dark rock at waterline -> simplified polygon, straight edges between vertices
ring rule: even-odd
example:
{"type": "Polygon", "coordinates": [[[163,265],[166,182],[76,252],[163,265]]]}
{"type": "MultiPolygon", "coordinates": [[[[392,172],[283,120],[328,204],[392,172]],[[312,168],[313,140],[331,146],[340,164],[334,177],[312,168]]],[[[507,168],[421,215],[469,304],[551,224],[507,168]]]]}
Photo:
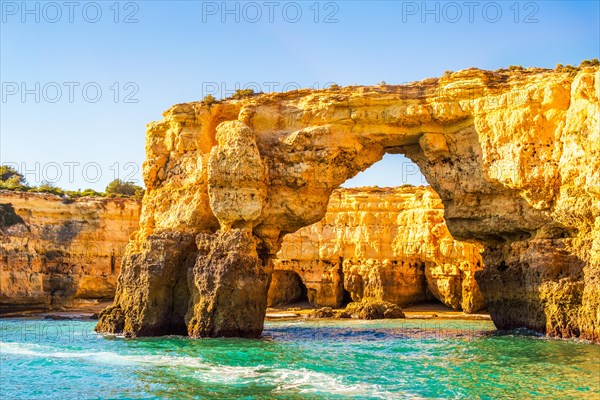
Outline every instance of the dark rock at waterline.
{"type": "Polygon", "coordinates": [[[74,318],[71,316],[65,315],[49,314],[51,315],[46,315],[45,314],[44,319],[49,320],[71,320],[74,318]]]}
{"type": "Polygon", "coordinates": [[[363,301],[361,302],[357,302],[349,303],[346,309],[346,312],[351,315],[355,315],[360,319],[372,320],[375,319],[386,319],[405,318],[405,316],[401,309],[396,305],[392,303],[384,301],[363,301]]]}
{"type": "Polygon", "coordinates": [[[332,318],[336,315],[331,307],[322,307],[322,308],[315,310],[310,313],[310,316],[314,318],[332,318]]]}

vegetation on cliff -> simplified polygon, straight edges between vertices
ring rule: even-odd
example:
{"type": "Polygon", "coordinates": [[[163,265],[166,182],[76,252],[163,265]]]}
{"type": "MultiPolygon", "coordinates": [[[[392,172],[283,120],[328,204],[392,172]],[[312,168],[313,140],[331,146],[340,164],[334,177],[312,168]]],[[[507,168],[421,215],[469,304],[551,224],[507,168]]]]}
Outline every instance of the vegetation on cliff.
{"type": "Polygon", "coordinates": [[[87,197],[129,197],[142,198],[144,194],[144,189],[136,185],[132,182],[115,179],[108,184],[104,192],[99,192],[89,188],[82,190],[80,189],[76,191],[68,190],[58,187],[51,182],[44,181],[38,186],[30,186],[24,176],[12,167],[2,165],[0,168],[0,189],[15,191],[39,193],[47,193],[62,196],[67,196],[72,198],[87,197]]]}

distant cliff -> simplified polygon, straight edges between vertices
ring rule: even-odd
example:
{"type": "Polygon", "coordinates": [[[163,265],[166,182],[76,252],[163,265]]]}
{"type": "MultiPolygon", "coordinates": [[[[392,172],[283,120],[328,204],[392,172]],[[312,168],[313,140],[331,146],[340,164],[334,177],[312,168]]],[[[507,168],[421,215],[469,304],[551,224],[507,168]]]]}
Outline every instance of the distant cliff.
{"type": "Polygon", "coordinates": [[[299,295],[296,273],[307,288],[309,301],[315,305],[338,307],[346,300],[359,301],[363,299],[383,300],[402,305],[427,300],[433,296],[452,308],[474,313],[484,307],[483,298],[474,277],[475,272],[483,269],[481,246],[454,240],[445,224],[443,203],[431,187],[367,188],[338,189],[332,193],[325,216],[322,220],[285,237],[274,266],[275,270],[269,292],[269,304],[286,303],[299,295]]]}
{"type": "MultiPolygon", "coordinates": [[[[443,205],[432,189],[407,187],[382,189],[365,187],[358,189],[338,189],[332,194],[327,213],[322,221],[286,236],[276,261],[269,296],[270,303],[292,302],[300,287],[295,273],[308,288],[311,302],[317,306],[341,306],[344,294],[355,300],[366,298],[385,300],[401,305],[430,299],[432,295],[453,308],[473,312],[483,307],[483,300],[473,276],[474,272],[482,268],[479,246],[453,241],[443,219],[443,205]]],[[[114,296],[123,253],[132,232],[137,229],[140,213],[140,200],[130,199],[91,197],[68,201],[56,195],[0,191],[0,245],[1,257],[0,303],[6,304],[56,306],[75,305],[83,299],[108,299],[114,296]]]]}
{"type": "Polygon", "coordinates": [[[66,199],[57,195],[0,191],[0,303],[4,305],[35,305],[51,307],[75,305],[85,300],[110,299],[114,297],[122,256],[130,234],[138,228],[142,201],[136,199],[87,197],[78,199],[66,199]]]}

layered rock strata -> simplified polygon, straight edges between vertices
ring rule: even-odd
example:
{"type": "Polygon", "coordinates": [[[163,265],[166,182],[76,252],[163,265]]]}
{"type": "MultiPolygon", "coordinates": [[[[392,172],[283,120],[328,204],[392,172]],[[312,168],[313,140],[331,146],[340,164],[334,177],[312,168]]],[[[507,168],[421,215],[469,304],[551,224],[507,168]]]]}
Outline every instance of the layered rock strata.
{"type": "MultiPolygon", "coordinates": [[[[144,180],[147,188],[139,233],[127,249],[114,307],[99,320],[98,331],[116,331],[107,322],[122,314],[125,333],[138,336],[162,333],[185,325],[192,336],[219,332],[257,336],[254,307],[267,303],[263,275],[268,275],[284,236],[320,220],[325,214],[329,196],[341,183],[381,159],[385,153],[402,153],[414,161],[443,202],[447,226],[455,239],[480,242],[484,247],[484,270],[476,276],[493,319],[499,329],[523,326],[560,336],[600,340],[599,303],[600,267],[600,189],[599,68],[588,64],[576,70],[515,69],[492,72],[470,69],[402,86],[353,87],[266,94],[211,104],[196,103],[178,104],[165,112],[163,121],[148,124],[144,180]],[[188,277],[188,300],[192,298],[189,266],[198,255],[197,234],[216,243],[208,247],[216,249],[229,229],[241,229],[254,236],[256,246],[240,245],[228,259],[244,270],[239,274],[219,273],[219,285],[230,287],[254,273],[259,288],[239,284],[236,296],[246,296],[250,313],[239,313],[240,302],[220,303],[221,291],[199,289],[195,304],[171,300],[162,302],[160,297],[184,285],[170,281],[151,283],[149,278],[172,262],[177,264],[179,280],[188,277]],[[217,304],[219,318],[207,318],[203,323],[188,317],[198,304],[217,304]],[[193,238],[174,244],[166,238],[175,234],[193,238]]],[[[194,270],[207,271],[202,260],[194,262],[194,270]]],[[[228,270],[212,263],[222,262],[211,258],[211,267],[214,271],[228,270]]],[[[203,249],[199,257],[207,258],[203,249]]]]}
{"type": "Polygon", "coordinates": [[[474,277],[476,271],[482,270],[481,246],[454,240],[445,224],[443,203],[431,187],[407,187],[399,188],[377,188],[337,189],[331,195],[325,217],[320,221],[286,236],[278,253],[268,298],[269,305],[289,303],[300,298],[305,286],[307,299],[315,306],[340,307],[344,301],[380,300],[390,302],[400,306],[436,298],[452,308],[472,313],[484,307],[483,298],[474,277]]]}
{"type": "MultiPolygon", "coordinates": [[[[389,300],[399,305],[430,299],[431,294],[453,308],[474,311],[482,306],[481,295],[471,273],[481,268],[479,250],[476,246],[454,241],[445,226],[441,201],[431,188],[406,187],[390,189],[368,188],[335,190],[330,199],[327,214],[317,223],[286,236],[276,258],[267,302],[271,305],[290,303],[308,297],[315,306],[341,307],[344,294],[350,300],[389,300]]],[[[85,199],[74,202],[51,195],[3,191],[0,195],[3,241],[1,245],[3,260],[2,303],[27,306],[46,305],[73,305],[83,299],[109,299],[113,297],[122,254],[131,233],[135,230],[140,201],[132,199],[85,199]],[[64,234],[67,227],[85,223],[83,232],[77,232],[75,242],[70,244],[64,234]],[[70,287],[65,290],[57,289],[59,282],[70,287]],[[26,259],[33,259],[37,267],[33,269],[26,259]],[[111,272],[107,272],[107,259],[113,264],[111,272]],[[121,213],[120,205],[130,210],[121,213]],[[75,266],[78,256],[81,268],[75,266]],[[34,247],[27,253],[27,245],[34,247]]],[[[173,279],[182,283],[169,285],[182,295],[181,315],[186,313],[187,290],[180,287],[188,281],[196,283],[188,288],[192,292],[199,286],[214,280],[215,271],[210,270],[205,274],[189,269],[190,276],[183,280],[178,277],[188,269],[179,270],[174,266],[173,279]]],[[[220,246],[219,258],[226,259],[237,241],[220,246]]],[[[173,241],[177,249],[186,239],[192,246],[191,237],[177,235],[173,241]]],[[[207,244],[206,257],[211,253],[209,242],[196,237],[196,249],[207,244]]],[[[173,265],[182,263],[176,256],[166,256],[175,259],[173,265]]],[[[229,291],[224,298],[232,298],[235,294],[229,291]]],[[[159,278],[155,270],[149,279],[159,278]]],[[[163,288],[164,276],[157,280],[163,288]]],[[[150,239],[147,243],[151,248],[154,241],[150,239]]],[[[169,300],[178,296],[163,296],[169,300]]]]}
{"type": "Polygon", "coordinates": [[[54,195],[0,191],[0,250],[1,254],[0,293],[0,305],[13,305],[53,307],[75,305],[86,300],[110,299],[114,297],[123,254],[132,232],[138,229],[141,204],[139,200],[115,198],[86,198],[70,200],[54,195]]]}

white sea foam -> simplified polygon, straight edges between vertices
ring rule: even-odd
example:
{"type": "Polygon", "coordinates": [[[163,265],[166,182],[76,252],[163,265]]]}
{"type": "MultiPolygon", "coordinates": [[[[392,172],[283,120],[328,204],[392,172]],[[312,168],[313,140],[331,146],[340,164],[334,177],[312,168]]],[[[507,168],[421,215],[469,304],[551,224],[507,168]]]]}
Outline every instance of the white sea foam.
{"type": "Polygon", "coordinates": [[[30,356],[34,356],[34,357],[39,355],[39,353],[33,350],[32,347],[37,345],[29,344],[25,345],[25,344],[18,343],[4,342],[0,342],[0,354],[24,355],[30,356]]]}
{"type": "MultiPolygon", "coordinates": [[[[48,346],[26,343],[0,342],[0,352],[4,355],[12,355],[42,358],[75,359],[85,360],[89,362],[113,365],[134,365],[185,368],[191,369],[192,376],[203,382],[210,383],[243,385],[248,384],[261,384],[275,386],[274,392],[279,393],[289,392],[302,393],[327,393],[335,395],[389,399],[398,398],[396,394],[384,391],[378,385],[366,384],[354,384],[344,383],[340,376],[313,371],[303,368],[296,370],[271,366],[231,366],[208,363],[197,357],[162,355],[149,355],[121,354],[103,351],[94,352],[73,350],[65,351],[48,346]]],[[[406,394],[402,394],[402,398],[407,398],[406,394]]]]}

